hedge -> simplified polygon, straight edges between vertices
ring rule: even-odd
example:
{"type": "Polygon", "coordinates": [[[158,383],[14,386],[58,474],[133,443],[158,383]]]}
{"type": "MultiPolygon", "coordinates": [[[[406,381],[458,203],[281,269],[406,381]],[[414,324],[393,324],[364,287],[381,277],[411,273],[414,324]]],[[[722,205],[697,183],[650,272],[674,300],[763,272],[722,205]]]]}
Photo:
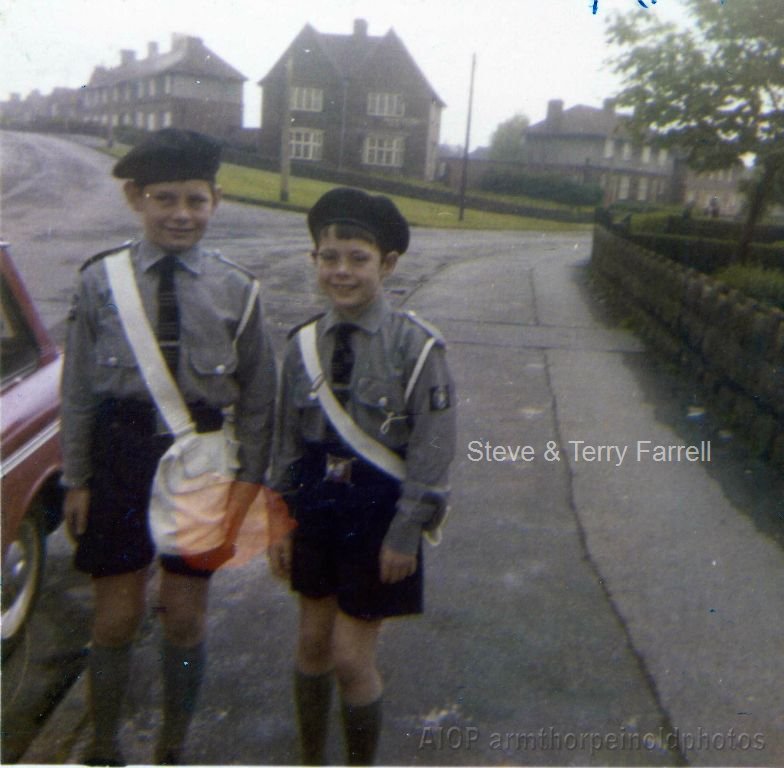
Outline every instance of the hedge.
{"type": "Polygon", "coordinates": [[[521,195],[545,199],[564,204],[578,206],[589,206],[598,205],[603,197],[602,189],[596,184],[580,184],[570,180],[554,176],[536,175],[517,172],[490,170],[485,172],[478,183],[481,190],[508,195],[521,195]]]}

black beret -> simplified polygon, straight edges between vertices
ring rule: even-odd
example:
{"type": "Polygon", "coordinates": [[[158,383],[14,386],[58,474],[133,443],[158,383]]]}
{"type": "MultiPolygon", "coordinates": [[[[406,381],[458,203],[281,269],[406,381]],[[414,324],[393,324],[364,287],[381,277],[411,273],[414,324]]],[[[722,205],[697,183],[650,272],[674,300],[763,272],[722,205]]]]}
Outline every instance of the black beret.
{"type": "Polygon", "coordinates": [[[359,189],[340,187],[331,190],[323,195],[308,212],[308,227],[316,245],[323,229],[330,224],[351,224],[361,227],[374,235],[383,252],[395,251],[401,254],[407,249],[409,242],[409,227],[406,220],[391,200],[384,196],[372,196],[359,189]]]}
{"type": "Polygon", "coordinates": [[[131,179],[140,186],[167,181],[204,180],[213,183],[220,165],[221,145],[211,137],[194,131],[172,128],[165,128],[148,135],[114,165],[113,173],[117,178],[131,179]]]}

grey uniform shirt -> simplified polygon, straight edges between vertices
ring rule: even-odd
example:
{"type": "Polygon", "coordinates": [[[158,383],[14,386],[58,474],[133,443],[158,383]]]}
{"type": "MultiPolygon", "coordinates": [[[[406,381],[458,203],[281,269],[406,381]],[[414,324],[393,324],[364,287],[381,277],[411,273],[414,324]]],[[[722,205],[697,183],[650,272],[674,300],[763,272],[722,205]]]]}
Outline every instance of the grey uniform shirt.
{"type": "MultiPolygon", "coordinates": [[[[237,479],[262,483],[267,466],[273,427],[276,376],[274,354],[264,324],[259,300],[242,334],[235,340],[236,331],[252,290],[252,276],[217,253],[197,246],[178,254],[175,281],[180,317],[180,359],[177,381],[186,403],[202,402],[216,408],[233,407],[240,462],[237,479]]],[[[102,257],[87,262],[80,272],[77,291],[69,318],[62,383],[61,434],[64,456],[63,483],[69,487],[84,487],[91,475],[90,444],[96,410],[102,401],[113,398],[152,402],[115,307],[102,257]]],[[[158,271],[154,267],[165,254],[160,248],[144,240],[130,245],[131,257],[142,302],[153,329],[157,326],[158,271]]]]}
{"type": "MultiPolygon", "coordinates": [[[[405,474],[396,513],[384,542],[394,550],[408,554],[416,553],[422,528],[448,500],[448,469],[454,455],[455,439],[455,397],[453,384],[446,362],[445,345],[436,330],[406,313],[393,310],[383,297],[379,297],[359,318],[350,321],[359,328],[352,336],[354,359],[346,411],[367,434],[393,450],[405,450],[405,474]],[[424,344],[432,334],[437,337],[408,402],[404,402],[405,389],[424,344]]],[[[303,456],[305,444],[323,442],[325,438],[325,416],[317,399],[311,397],[311,383],[305,368],[295,335],[289,341],[285,351],[278,405],[271,480],[273,487],[282,492],[293,490],[289,467],[303,456]]],[[[317,347],[323,370],[328,379],[337,325],[346,320],[331,310],[317,321],[317,347]]]]}

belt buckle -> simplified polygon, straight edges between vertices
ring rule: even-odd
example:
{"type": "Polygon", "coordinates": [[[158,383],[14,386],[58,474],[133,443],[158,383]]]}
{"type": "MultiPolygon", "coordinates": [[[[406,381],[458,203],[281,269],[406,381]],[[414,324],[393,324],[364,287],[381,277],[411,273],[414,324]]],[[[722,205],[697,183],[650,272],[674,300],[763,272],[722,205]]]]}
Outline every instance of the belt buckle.
{"type": "Polygon", "coordinates": [[[327,453],[325,469],[324,480],[335,483],[346,484],[351,484],[351,470],[354,457],[342,457],[327,453]]]}

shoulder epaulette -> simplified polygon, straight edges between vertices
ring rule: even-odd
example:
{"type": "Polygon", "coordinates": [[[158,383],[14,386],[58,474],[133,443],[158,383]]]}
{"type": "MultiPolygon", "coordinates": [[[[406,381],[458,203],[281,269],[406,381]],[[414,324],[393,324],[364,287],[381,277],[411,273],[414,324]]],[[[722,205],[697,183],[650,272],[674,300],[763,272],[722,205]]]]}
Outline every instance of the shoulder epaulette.
{"type": "Polygon", "coordinates": [[[255,275],[246,267],[226,257],[218,250],[211,250],[207,252],[216,258],[220,261],[240,271],[244,274],[252,279],[257,279],[255,275]]]}
{"type": "Polygon", "coordinates": [[[79,271],[83,271],[93,264],[108,256],[126,250],[135,241],[129,240],[122,244],[113,248],[102,251],[90,257],[80,266],[79,271]]]}
{"type": "Polygon", "coordinates": [[[414,311],[408,310],[404,310],[400,313],[412,322],[424,330],[427,334],[435,339],[438,344],[445,344],[445,340],[438,328],[418,316],[414,311]]]}
{"type": "Polygon", "coordinates": [[[299,330],[308,325],[318,320],[323,317],[327,313],[321,312],[311,317],[307,320],[294,326],[287,334],[287,340],[293,338],[297,334],[299,330]]]}

